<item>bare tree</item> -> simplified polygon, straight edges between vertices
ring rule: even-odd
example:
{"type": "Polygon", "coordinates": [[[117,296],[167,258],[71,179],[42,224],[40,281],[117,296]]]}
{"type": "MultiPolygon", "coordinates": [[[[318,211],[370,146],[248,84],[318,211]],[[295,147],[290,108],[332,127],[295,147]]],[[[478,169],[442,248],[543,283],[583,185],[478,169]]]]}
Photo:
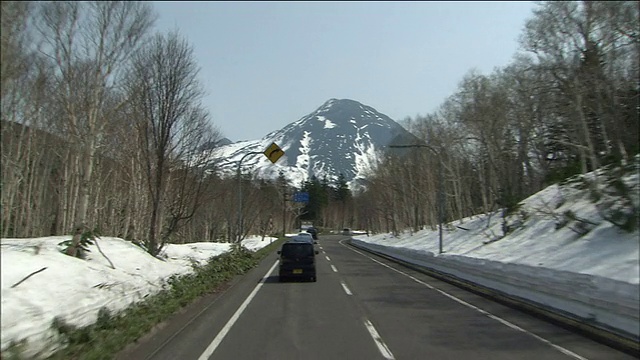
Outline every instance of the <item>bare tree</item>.
{"type": "MultiPolygon", "coordinates": [[[[530,54],[519,54],[512,65],[484,76],[473,69],[464,76],[457,91],[449,97],[436,113],[407,119],[405,127],[424,142],[443,150],[439,155],[445,170],[445,190],[447,194],[447,212],[461,218],[466,215],[492,212],[498,207],[515,209],[519,201],[539,189],[548,182],[572,175],[577,164],[585,172],[638,151],[638,71],[640,67],[639,17],[640,7],[637,2],[579,2],[559,1],[555,2],[541,2],[526,26],[522,39],[522,48],[530,54]]],[[[358,211],[363,211],[361,204],[369,204],[374,208],[372,226],[394,232],[398,226],[416,226],[420,220],[420,209],[425,209],[427,221],[433,224],[434,219],[429,217],[434,208],[430,194],[434,193],[433,170],[431,156],[414,158],[413,163],[420,163],[420,169],[402,166],[402,161],[384,160],[368,178],[368,189],[358,195],[358,211]]]]}
{"type": "Polygon", "coordinates": [[[59,79],[58,89],[55,93],[65,112],[65,127],[72,140],[82,150],[79,170],[78,195],[74,220],[74,233],[72,246],[68,248],[67,254],[75,256],[81,236],[87,225],[86,220],[90,194],[90,184],[93,179],[94,163],[100,140],[105,136],[105,127],[110,116],[105,107],[105,93],[111,88],[118,85],[120,71],[130,55],[139,45],[154,21],[150,4],[141,2],[110,1],[90,2],[53,1],[40,3],[40,20],[37,29],[45,45],[40,49],[52,62],[56,68],[59,79]],[[78,88],[79,83],[83,86],[78,88]]]}
{"type": "Polygon", "coordinates": [[[6,91],[7,82],[11,80],[19,77],[26,73],[28,62],[26,56],[25,49],[28,38],[26,30],[27,26],[30,22],[29,16],[31,8],[31,3],[19,1],[1,1],[1,17],[0,46],[2,50],[0,53],[0,84],[2,91],[3,99],[6,91]]]}
{"type": "Polygon", "coordinates": [[[48,157],[48,147],[56,140],[41,130],[45,128],[46,118],[46,107],[49,102],[48,95],[51,89],[51,73],[40,55],[34,52],[30,46],[33,41],[28,29],[32,23],[33,3],[10,2],[2,2],[1,60],[0,83],[2,128],[2,160],[0,165],[2,176],[2,236],[28,236],[48,231],[47,221],[49,209],[49,174],[55,162],[48,157]]]}
{"type": "MultiPolygon", "coordinates": [[[[544,2],[534,13],[534,17],[527,22],[522,39],[523,48],[536,56],[538,70],[550,73],[560,87],[559,97],[556,101],[561,109],[561,114],[566,117],[574,132],[579,135],[575,142],[565,143],[583,155],[583,172],[589,170],[584,164],[588,158],[591,170],[599,167],[602,158],[612,153],[614,140],[611,135],[615,128],[616,106],[615,96],[616,78],[615,74],[623,63],[624,53],[620,50],[632,50],[634,46],[625,42],[637,40],[637,31],[630,30],[638,26],[637,7],[629,2],[618,2],[612,3],[584,1],[580,2],[560,1],[562,2],[544,2]],[[627,16],[636,12],[635,19],[627,16]]],[[[619,143],[620,152],[625,154],[624,144],[619,143]]]]}
{"type": "Polygon", "coordinates": [[[193,199],[197,198],[203,183],[198,180],[196,188],[185,187],[194,184],[189,182],[178,188],[168,188],[169,184],[176,185],[171,179],[172,176],[185,177],[193,176],[183,169],[202,167],[205,163],[195,163],[203,160],[197,158],[197,153],[203,145],[212,140],[214,134],[208,127],[206,113],[199,107],[203,91],[197,79],[198,71],[191,46],[176,31],[166,35],[158,34],[136,55],[132,69],[129,92],[139,119],[136,124],[140,136],[144,171],[147,177],[148,190],[150,201],[150,220],[147,238],[147,250],[154,255],[160,251],[169,233],[175,230],[176,222],[192,215],[194,207],[193,199]],[[163,240],[160,235],[165,215],[165,209],[169,209],[171,218],[163,240]],[[168,192],[173,195],[174,201],[167,203],[168,192]],[[189,192],[190,201],[185,198],[185,192],[189,192]],[[192,204],[190,211],[184,206],[192,204]]]}
{"type": "Polygon", "coordinates": [[[200,107],[192,106],[190,112],[180,124],[178,145],[174,154],[175,158],[170,175],[170,179],[167,197],[168,219],[163,231],[160,246],[168,242],[172,234],[187,222],[192,220],[197,212],[206,204],[213,202],[216,196],[212,191],[215,184],[212,180],[213,176],[212,170],[215,164],[215,159],[206,152],[203,152],[203,148],[206,144],[217,141],[221,138],[219,132],[211,127],[207,113],[200,107]]]}
{"type": "Polygon", "coordinates": [[[18,193],[18,189],[24,178],[24,173],[20,170],[25,151],[23,146],[26,133],[26,127],[18,127],[12,123],[23,122],[20,115],[22,108],[21,100],[27,90],[20,84],[24,84],[29,75],[30,69],[26,66],[27,60],[25,45],[25,28],[28,17],[28,3],[9,1],[2,1],[1,5],[0,60],[0,86],[2,126],[2,160],[0,164],[2,171],[2,236],[6,237],[10,233],[12,214],[18,193]]]}

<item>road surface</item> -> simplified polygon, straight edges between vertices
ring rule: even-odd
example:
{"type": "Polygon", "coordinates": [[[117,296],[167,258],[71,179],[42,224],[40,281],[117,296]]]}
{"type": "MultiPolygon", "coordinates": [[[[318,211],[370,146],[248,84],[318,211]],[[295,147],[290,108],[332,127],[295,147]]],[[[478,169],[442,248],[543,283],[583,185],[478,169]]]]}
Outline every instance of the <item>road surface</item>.
{"type": "Polygon", "coordinates": [[[317,246],[317,282],[301,282],[279,283],[277,275],[277,256],[275,251],[248,273],[238,278],[223,292],[206,296],[174,316],[135,344],[118,354],[118,359],[188,360],[205,359],[261,360],[272,359],[488,359],[494,360],[503,359],[634,359],[631,356],[559,327],[397,264],[347,245],[348,236],[320,235],[317,246]]]}

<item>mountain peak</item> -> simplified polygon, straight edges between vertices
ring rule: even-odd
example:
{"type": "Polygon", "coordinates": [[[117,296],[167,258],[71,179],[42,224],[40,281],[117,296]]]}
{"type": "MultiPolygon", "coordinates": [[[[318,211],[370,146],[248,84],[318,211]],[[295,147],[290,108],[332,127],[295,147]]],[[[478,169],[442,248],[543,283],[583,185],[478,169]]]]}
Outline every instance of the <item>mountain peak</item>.
{"type": "Polygon", "coordinates": [[[318,110],[322,109],[341,108],[361,108],[359,109],[371,108],[357,101],[349,99],[341,99],[331,98],[325,102],[322,106],[318,108],[318,110]]]}
{"type": "Polygon", "coordinates": [[[313,176],[334,181],[342,174],[353,189],[365,177],[367,171],[372,171],[375,165],[378,152],[388,145],[390,141],[399,135],[410,134],[392,119],[371,107],[354,100],[331,98],[313,112],[279,130],[269,133],[260,140],[229,145],[222,153],[222,167],[233,171],[238,160],[249,152],[265,148],[275,141],[286,153],[274,167],[264,156],[257,155],[250,157],[243,163],[252,168],[265,178],[276,178],[281,170],[295,187],[313,176]]]}
{"type": "Polygon", "coordinates": [[[359,102],[354,100],[348,99],[342,99],[332,98],[328,100],[322,105],[322,107],[335,105],[338,106],[348,106],[349,104],[358,105],[363,105],[359,102]]]}
{"type": "Polygon", "coordinates": [[[351,99],[340,99],[332,98],[328,100],[314,112],[308,115],[304,118],[313,118],[314,116],[319,119],[331,119],[331,121],[346,124],[358,124],[355,126],[362,126],[368,123],[379,121],[384,123],[395,122],[385,115],[378,112],[373,108],[351,99]]]}

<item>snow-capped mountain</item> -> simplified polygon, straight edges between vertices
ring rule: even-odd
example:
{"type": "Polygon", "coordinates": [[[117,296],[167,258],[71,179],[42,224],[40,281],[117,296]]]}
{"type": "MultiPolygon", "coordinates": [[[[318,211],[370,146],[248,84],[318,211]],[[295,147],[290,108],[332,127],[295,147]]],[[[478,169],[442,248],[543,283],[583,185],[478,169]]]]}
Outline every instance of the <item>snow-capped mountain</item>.
{"type": "Polygon", "coordinates": [[[292,186],[299,186],[313,175],[320,179],[326,177],[331,182],[336,180],[342,173],[352,189],[360,184],[367,171],[374,171],[377,155],[394,139],[409,139],[414,137],[397,123],[385,115],[378,112],[373,108],[352,100],[344,99],[330,99],[313,112],[279,130],[271,132],[259,140],[243,141],[219,147],[212,154],[220,161],[218,167],[224,174],[236,175],[238,161],[242,159],[242,173],[255,172],[258,177],[276,179],[281,170],[292,186]],[[263,153],[274,141],[285,153],[275,164],[271,163],[263,153]]]}

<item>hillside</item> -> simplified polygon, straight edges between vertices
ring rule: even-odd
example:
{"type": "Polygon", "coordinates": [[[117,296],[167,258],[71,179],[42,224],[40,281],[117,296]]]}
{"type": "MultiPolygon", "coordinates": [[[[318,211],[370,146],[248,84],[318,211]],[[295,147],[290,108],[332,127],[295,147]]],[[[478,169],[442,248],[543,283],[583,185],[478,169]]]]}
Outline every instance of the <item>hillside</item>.
{"type": "MultiPolygon", "coordinates": [[[[517,209],[503,219],[501,210],[490,214],[480,214],[446,224],[443,235],[443,257],[459,256],[554,269],[606,277],[636,284],[640,283],[640,260],[639,256],[640,234],[638,227],[638,210],[640,206],[640,178],[638,173],[640,157],[636,156],[634,164],[628,165],[623,175],[619,177],[619,169],[613,170],[604,169],[584,175],[575,176],[561,183],[550,186],[522,201],[517,209]],[[597,175],[602,181],[600,188],[604,195],[596,198],[585,184],[593,179],[597,175]],[[611,184],[625,183],[626,190],[623,196],[611,184]],[[616,226],[605,218],[618,218],[616,226]],[[505,225],[510,229],[505,236],[503,229],[505,225]]],[[[385,234],[359,238],[366,242],[420,251],[438,257],[438,229],[426,229],[415,233],[406,232],[397,236],[385,234]]]]}
{"type": "Polygon", "coordinates": [[[220,147],[211,153],[214,158],[219,159],[219,172],[235,176],[238,161],[246,155],[243,165],[243,170],[253,172],[261,177],[275,179],[281,171],[287,179],[296,186],[314,176],[320,179],[325,177],[330,181],[336,181],[341,173],[352,188],[358,184],[374,166],[379,152],[395,139],[408,139],[414,137],[392,119],[371,107],[350,99],[330,99],[314,111],[298,120],[289,124],[283,128],[269,133],[259,140],[239,142],[220,147]],[[261,153],[274,141],[286,153],[274,166],[261,153]]]}
{"type": "Polygon", "coordinates": [[[355,244],[412,263],[442,272],[570,314],[601,327],[613,329],[635,339],[639,338],[640,270],[640,232],[638,228],[638,210],[640,206],[640,157],[636,156],[633,163],[623,168],[608,167],[588,174],[576,176],[548,187],[524,200],[505,217],[502,211],[478,215],[446,224],[442,241],[443,253],[439,254],[439,235],[437,229],[428,229],[414,233],[362,235],[356,237],[355,244]]]}

